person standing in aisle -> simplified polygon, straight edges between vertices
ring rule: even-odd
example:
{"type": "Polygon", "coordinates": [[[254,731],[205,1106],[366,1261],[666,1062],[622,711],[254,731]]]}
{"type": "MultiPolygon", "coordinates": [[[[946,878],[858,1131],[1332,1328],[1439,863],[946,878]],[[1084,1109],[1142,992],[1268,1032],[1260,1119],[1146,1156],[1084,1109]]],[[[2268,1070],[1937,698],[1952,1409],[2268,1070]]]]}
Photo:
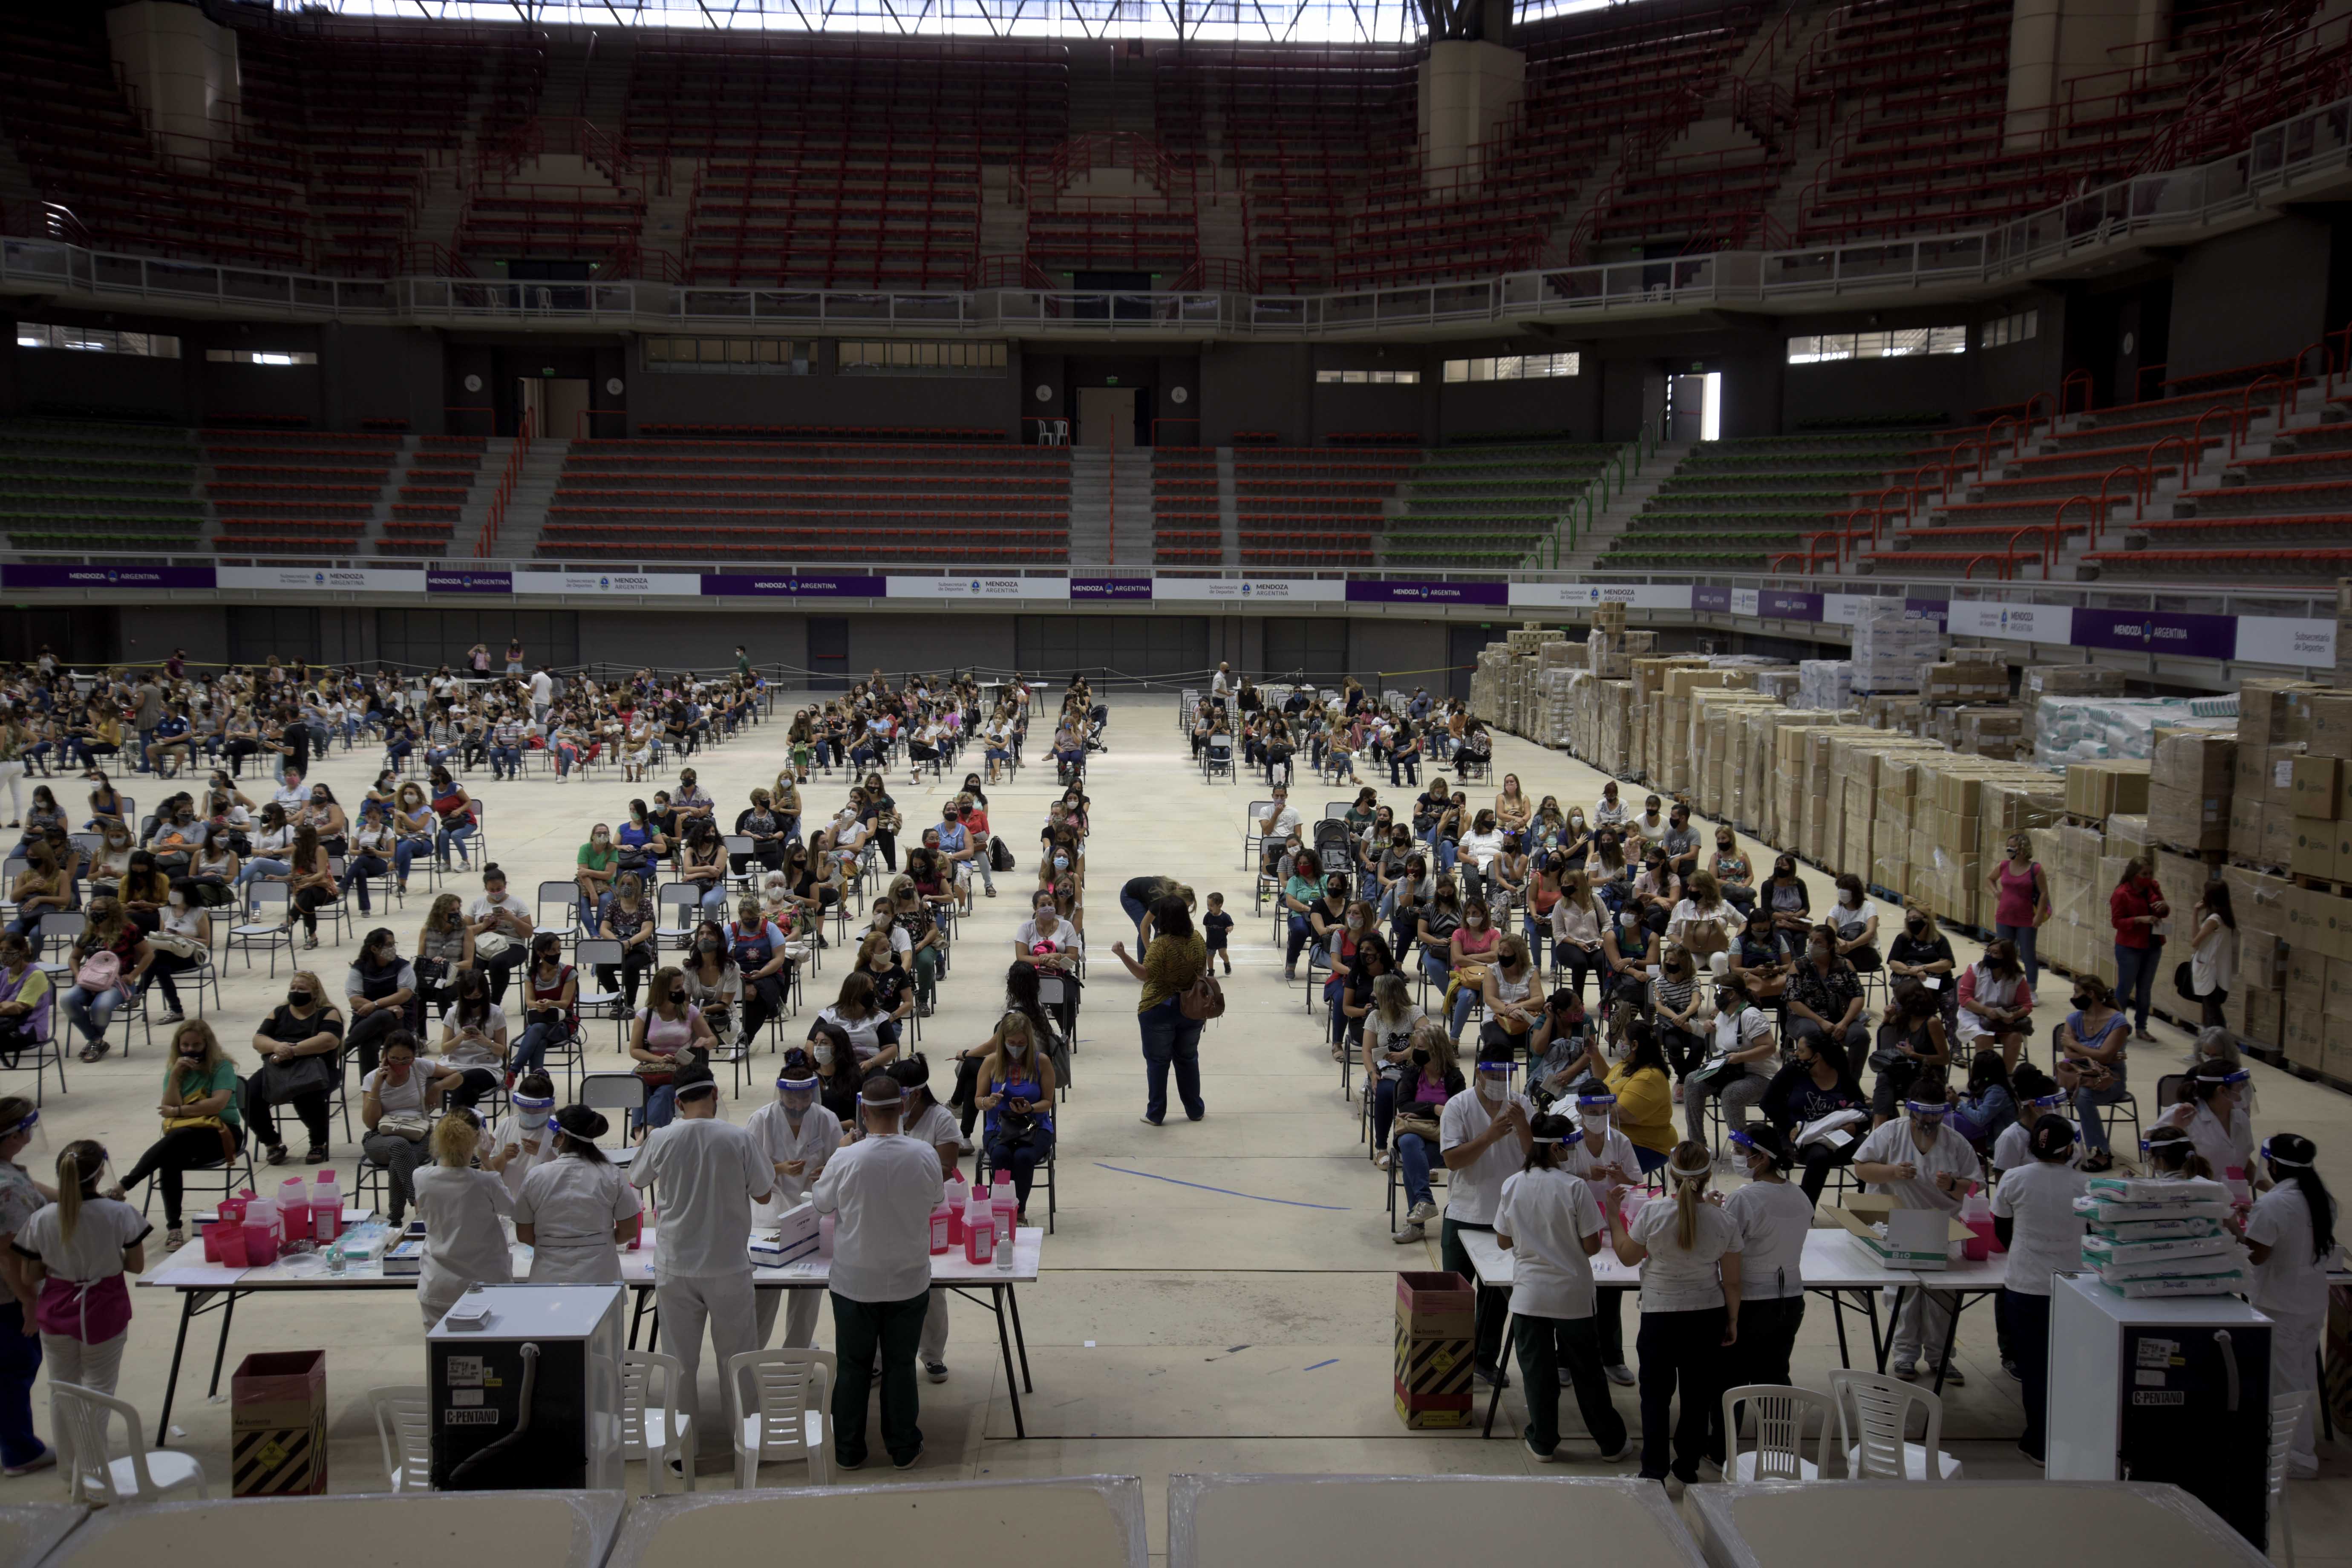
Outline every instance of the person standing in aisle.
{"type": "Polygon", "coordinates": [[[1619,1261],[1642,1268],[1641,1321],[1637,1344],[1643,1438],[1640,1477],[1663,1482],[1670,1474],[1694,1484],[1725,1385],[1726,1352],[1737,1342],[1742,1279],[1737,1225],[1720,1207],[1704,1200],[1714,1163],[1706,1144],[1687,1141],[1676,1146],[1666,1167],[1674,1195],[1650,1198],[1629,1225],[1612,1207],[1603,1213],[1619,1261]],[[1680,1410],[1669,1419],[1679,1386],[1680,1410]]]}
{"type": "Polygon", "coordinates": [[[2320,1342],[2328,1311],[2327,1271],[2340,1260],[2336,1240],[2336,1205],[2315,1169],[2316,1149],[2310,1138],[2283,1132],[2269,1139],[2262,1151],[2273,1185],[2254,1203],[2243,1234],[2252,1268],[2249,1301],[2273,1321],[2271,1363],[2273,1396],[2299,1394],[2307,1395],[2292,1442],[2288,1475],[2308,1480],[2317,1476],[2317,1459],[2313,1439],[2314,1404],[2326,1396],[2318,1381],[2320,1342]]]}
{"type": "Polygon", "coordinates": [[[929,1220],[945,1193],[940,1158],[935,1149],[900,1132],[905,1097],[898,1082],[879,1072],[865,1079],[857,1102],[863,1135],[834,1155],[818,1179],[812,1196],[818,1212],[838,1215],[830,1282],[838,1374],[832,1403],[835,1463],[847,1471],[862,1468],[867,1458],[867,1399],[879,1351],[883,1444],[898,1469],[913,1468],[924,1452],[915,1360],[930,1304],[929,1220]]]}
{"type": "MultiPolygon", "coordinates": [[[[1461,1234],[1468,1229],[1493,1230],[1504,1183],[1523,1165],[1532,1140],[1533,1104],[1511,1089],[1514,1047],[1507,1043],[1481,1053],[1470,1088],[1447,1099],[1439,1118],[1441,1153],[1450,1174],[1446,1205],[1441,1227],[1441,1267],[1468,1279],[1475,1277],[1461,1234]]],[[[1498,1385],[1506,1382],[1501,1361],[1504,1323],[1509,1306],[1499,1291],[1481,1289],[1476,1297],[1474,1371],[1478,1379],[1498,1385]]]]}
{"type": "MultiPolygon", "coordinates": [[[[716,1082],[709,1068],[698,1062],[679,1068],[675,1077],[676,1119],[649,1134],[628,1171],[633,1186],[657,1193],[654,1273],[664,1350],[679,1361],[682,1411],[690,1417],[699,1415],[698,1371],[707,1325],[722,1387],[722,1409],[732,1409],[726,1371],[731,1356],[755,1349],[755,1293],[748,1248],[752,1205],[767,1199],[775,1185],[774,1169],[745,1130],[719,1119],[716,1082]]],[[[713,1425],[697,1420],[696,1430],[709,1433],[713,1425]]]]}
{"type": "Polygon", "coordinates": [[[1510,1306],[1516,1347],[1530,1417],[1523,1438],[1538,1462],[1554,1463],[1560,1436],[1558,1422],[1559,1393],[1563,1375],[1573,1389],[1581,1419],[1606,1462],[1622,1458],[1630,1447],[1624,1423],[1610,1401],[1595,1321],[1597,1292],[1590,1261],[1607,1230],[1591,1184],[1564,1167],[1560,1156],[1578,1141],[1575,1128],[1563,1117],[1546,1115],[1533,1120],[1524,1169],[1505,1181],[1495,1221],[1497,1244],[1516,1258],[1510,1306]]]}
{"type": "Polygon", "coordinates": [[[0,1302],[0,1474],[15,1478],[55,1466],[56,1451],[43,1445],[33,1426],[31,1391],[42,1363],[41,1342],[37,1333],[38,1293],[13,1244],[47,1200],[30,1174],[17,1162],[39,1121],[39,1112],[32,1103],[13,1096],[0,1099],[0,1279],[9,1292],[0,1302]]]}
{"type": "Polygon", "coordinates": [[[1150,1126],[1162,1126],[1166,1107],[1167,1078],[1172,1065],[1178,1094],[1190,1121],[1200,1121],[1206,1112],[1201,1093],[1198,1047],[1204,1021],[1183,1016],[1183,995],[1205,973],[1209,963],[1204,941],[1194,929],[1186,899],[1171,892],[1159,898],[1146,911],[1152,937],[1140,963],[1129,954],[1124,942],[1114,942],[1112,951],[1133,977],[1142,983],[1137,1013],[1147,1074],[1147,1104],[1141,1120],[1150,1126]]]}
{"type": "Polygon", "coordinates": [[[2007,1279],[1996,1303],[2021,1384],[2027,1421],[2018,1449],[2037,1466],[2043,1462],[2049,1387],[2049,1352],[2053,1275],[2081,1268],[2084,1222],[2072,1205],[2087,1192],[2088,1174],[2074,1165],[2075,1130],[2063,1116],[2050,1115],[2033,1122],[2027,1140],[2032,1161],[2007,1172],[1995,1190],[1991,1205],[1996,1238],[2008,1252],[2007,1279]]]}
{"type": "Polygon", "coordinates": [[[1801,1267],[1805,1238],[1813,1220],[1814,1202],[1803,1188],[1786,1180],[1796,1155],[1780,1129],[1765,1124],[1729,1133],[1748,1183],[1723,1199],[1723,1210],[1738,1229],[1736,1247],[1740,1257],[1741,1298],[1732,1383],[1790,1385],[1791,1352],[1804,1316],[1805,1292],[1801,1267]]]}
{"type": "MultiPolygon", "coordinates": [[[[779,1071],[776,1100],[752,1111],[745,1129],[774,1172],[776,1184],[756,1217],[762,1225],[777,1223],[782,1214],[808,1199],[813,1185],[843,1142],[839,1121],[817,1105],[821,1083],[816,1067],[805,1051],[796,1048],[787,1054],[779,1071]]],[[[784,1348],[814,1348],[820,1295],[813,1289],[757,1292],[756,1344],[768,1346],[781,1306],[785,1317],[784,1348]]]]}

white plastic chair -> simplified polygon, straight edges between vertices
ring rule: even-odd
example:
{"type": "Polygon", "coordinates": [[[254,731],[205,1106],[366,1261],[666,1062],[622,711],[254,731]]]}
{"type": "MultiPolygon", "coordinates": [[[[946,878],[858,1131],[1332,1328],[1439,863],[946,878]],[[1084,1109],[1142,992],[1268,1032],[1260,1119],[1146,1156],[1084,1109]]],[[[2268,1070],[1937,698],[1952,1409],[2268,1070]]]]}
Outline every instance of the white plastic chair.
{"type": "Polygon", "coordinates": [[[431,1402],[429,1390],[419,1385],[371,1389],[366,1396],[374,1415],[390,1487],[394,1493],[431,1490],[431,1402]]]}
{"type": "Polygon", "coordinates": [[[1933,1392],[1883,1374],[1840,1369],[1831,1373],[1831,1395],[1837,1405],[1840,1445],[1844,1450],[1849,1479],[1921,1481],[1960,1479],[1961,1461],[1940,1450],[1941,1403],[1933,1392]],[[1925,1428],[1920,1443],[1906,1441],[1909,1417],[1915,1405],[1925,1412],[1925,1428]],[[1855,1425],[1847,1426],[1850,1409],[1855,1425]]]}
{"type": "Polygon", "coordinates": [[[1830,1439],[1835,1407],[1832,1399],[1813,1390],[1780,1385],[1741,1385],[1724,1392],[1723,1420],[1728,1453],[1722,1475],[1727,1481],[1788,1480],[1817,1481],[1828,1472],[1830,1439]],[[1737,1406],[1745,1403],[1755,1419],[1755,1446],[1743,1452],[1737,1406]],[[1820,1426],[1814,1458],[1803,1458],[1804,1432],[1808,1414],[1818,1413],[1820,1426]]]}
{"type": "Polygon", "coordinates": [[[141,1414],[128,1403],[80,1385],[53,1382],[50,1385],[52,1418],[74,1456],[68,1499],[105,1505],[154,1501],[192,1485],[199,1500],[210,1497],[202,1464],[187,1455],[169,1449],[145,1450],[139,1444],[144,1426],[141,1414]],[[116,1457],[110,1436],[112,1419],[121,1416],[129,1440],[121,1457],[116,1457]]]}
{"type": "Polygon", "coordinates": [[[2294,1557],[2287,1504],[2286,1480],[2294,1438],[2311,1396],[2306,1391],[2273,1396],[2271,1405],[2271,1429],[2266,1465],[2266,1494],[2269,1519],[2268,1543],[2271,1559],[2293,1568],[2294,1557]]]}
{"type": "Polygon", "coordinates": [[[810,1485],[830,1484],[829,1398],[837,1366],[834,1352],[802,1349],[772,1349],[740,1353],[730,1359],[728,1373],[735,1397],[735,1447],[739,1489],[756,1488],[760,1465],[807,1459],[810,1485]]]}
{"type": "Polygon", "coordinates": [[[638,1460],[646,1465],[647,1495],[662,1495],[670,1462],[677,1462],[684,1476],[684,1490],[696,1490],[695,1444],[692,1418],[678,1405],[683,1375],[678,1360],[666,1353],[628,1350],[622,1353],[622,1427],[624,1460],[638,1460]]]}

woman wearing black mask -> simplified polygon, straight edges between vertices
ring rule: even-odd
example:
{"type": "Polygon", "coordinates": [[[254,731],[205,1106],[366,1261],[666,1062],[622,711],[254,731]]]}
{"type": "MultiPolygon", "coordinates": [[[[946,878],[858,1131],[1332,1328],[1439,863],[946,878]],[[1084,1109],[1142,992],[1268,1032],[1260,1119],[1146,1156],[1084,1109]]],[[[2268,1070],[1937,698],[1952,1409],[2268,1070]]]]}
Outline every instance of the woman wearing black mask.
{"type": "Polygon", "coordinates": [[[271,1165],[284,1163],[289,1151],[278,1135],[275,1108],[290,1104],[310,1137],[305,1163],[320,1164],[329,1157],[329,1114],[331,1093],[340,1078],[340,1056],[346,1026],[341,1013],[327,1003],[325,989],[314,973],[300,970],[290,975],[285,1000],[256,1030],[251,1041],[262,1066],[247,1079],[245,1090],[245,1120],[271,1165]]]}
{"type": "Polygon", "coordinates": [[[376,1069],[382,1041],[394,1030],[407,1026],[409,1005],[417,994],[418,980],[413,966],[401,957],[395,934],[385,927],[369,931],[345,979],[345,994],[352,1016],[346,1040],[356,1052],[362,1075],[376,1069]]]}
{"type": "Polygon", "coordinates": [[[705,920],[695,928],[680,973],[688,1002],[699,1008],[717,1039],[733,1043],[730,1052],[740,1048],[740,1038],[732,1032],[737,1011],[742,1005],[744,990],[741,973],[735,964],[721,924],[705,920]]]}
{"type": "Polygon", "coordinates": [[[1885,967],[1890,984],[1906,979],[1927,985],[1936,994],[1948,1032],[1955,1026],[1958,1006],[1957,962],[1949,939],[1938,928],[1930,911],[1915,902],[1906,904],[1903,926],[1887,947],[1885,967]]]}

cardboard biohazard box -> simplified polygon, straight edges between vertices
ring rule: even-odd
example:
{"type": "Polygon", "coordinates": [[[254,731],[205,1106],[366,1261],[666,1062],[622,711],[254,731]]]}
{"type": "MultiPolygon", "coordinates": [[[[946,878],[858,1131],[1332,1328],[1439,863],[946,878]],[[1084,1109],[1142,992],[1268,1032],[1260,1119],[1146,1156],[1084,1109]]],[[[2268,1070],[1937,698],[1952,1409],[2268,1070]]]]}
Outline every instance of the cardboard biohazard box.
{"type": "Polygon", "coordinates": [[[310,1350],[251,1354],[241,1363],[232,1377],[232,1493],[236,1497],[323,1495],[328,1491],[327,1415],[324,1351],[310,1350]]]}
{"type": "Polygon", "coordinates": [[[1453,1272],[1403,1272],[1399,1274],[1393,1378],[1396,1410],[1403,1425],[1412,1429],[1463,1427],[1471,1423],[1475,1332],[1475,1290],[1468,1280],[1453,1272]]]}

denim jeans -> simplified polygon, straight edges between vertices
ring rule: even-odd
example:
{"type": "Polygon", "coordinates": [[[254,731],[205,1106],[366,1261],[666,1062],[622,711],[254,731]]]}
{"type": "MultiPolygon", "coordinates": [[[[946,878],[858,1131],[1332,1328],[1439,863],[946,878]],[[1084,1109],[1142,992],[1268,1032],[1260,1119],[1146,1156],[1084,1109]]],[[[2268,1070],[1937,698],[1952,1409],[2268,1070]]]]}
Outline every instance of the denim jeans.
{"type": "Polygon", "coordinates": [[[724,921],[728,910],[730,896],[724,879],[713,881],[701,896],[698,905],[705,915],[724,921]]]}
{"type": "Polygon", "coordinates": [[[383,878],[388,869],[384,860],[372,854],[359,854],[348,859],[341,884],[341,890],[348,893],[356,886],[358,891],[359,908],[362,914],[372,912],[368,879],[383,878]]]}
{"type": "Polygon", "coordinates": [[[1395,1160],[1399,1170],[1408,1207],[1433,1200],[1428,1174],[1432,1164],[1432,1151],[1427,1142],[1416,1132],[1399,1133],[1395,1139],[1395,1160]]]}
{"type": "Polygon", "coordinates": [[[1198,1045],[1203,1024],[1182,1016],[1180,998],[1171,996],[1139,1015],[1141,1047],[1147,1068],[1147,1119],[1157,1124],[1165,1118],[1169,1070],[1173,1067],[1178,1094],[1191,1121],[1200,1121],[1206,1111],[1200,1091],[1198,1045]]]}
{"type": "Polygon", "coordinates": [[[417,838],[403,837],[395,840],[394,850],[394,868],[396,883],[404,889],[407,881],[412,862],[418,854],[425,852],[431,847],[428,841],[417,838]]]}
{"type": "Polygon", "coordinates": [[[2009,941],[2014,943],[2029,988],[2037,985],[2039,970],[2036,951],[2038,928],[2031,923],[2021,926],[1996,923],[1995,930],[1997,939],[2009,941]]]}
{"type": "Polygon", "coordinates": [[[516,746],[493,746],[488,750],[494,778],[519,777],[521,770],[521,750],[516,746]]]}
{"type": "Polygon", "coordinates": [[[2116,1009],[2131,1013],[2135,1028],[2146,1029],[2152,999],[2153,982],[2160,967],[2165,944],[2159,938],[2144,948],[2136,949],[2118,944],[2115,948],[2117,975],[2115,995],[2116,1009]]]}
{"type": "Polygon", "coordinates": [[[674,1119],[676,1100],[674,1085],[664,1085],[649,1091],[646,1102],[641,1111],[632,1110],[630,1117],[631,1131],[642,1128],[648,1131],[666,1126],[674,1119]]]}
{"type": "Polygon", "coordinates": [[[471,864],[464,845],[475,834],[475,826],[470,820],[452,826],[445,826],[437,831],[436,841],[436,858],[445,868],[449,864],[453,850],[459,863],[471,864]]]}
{"type": "Polygon", "coordinates": [[[519,1078],[528,1072],[543,1068],[545,1054],[550,1046],[562,1044],[570,1038],[570,1031],[565,1022],[559,1018],[552,1021],[533,1023],[524,1029],[509,1058],[509,1069],[519,1078]]]}
{"type": "Polygon", "coordinates": [[[237,886],[242,889],[258,879],[282,879],[290,873],[290,862],[261,856],[245,861],[236,878],[237,886]]]}
{"type": "Polygon", "coordinates": [[[1295,967],[1302,950],[1314,936],[1313,930],[1307,916],[1293,912],[1287,916],[1288,933],[1286,952],[1286,969],[1295,967]]]}
{"type": "Polygon", "coordinates": [[[2110,1079],[2106,1087],[2095,1089],[2085,1087],[2075,1089],[2074,1103],[2080,1131],[2085,1145],[2096,1153],[2109,1151],[2109,1142],[2103,1117],[2097,1108],[2121,1102],[2128,1098],[2125,1065],[2118,1063],[2109,1066],[2110,1079]]]}
{"type": "Polygon", "coordinates": [[[1045,1161],[1054,1142],[1053,1130],[1040,1126],[1018,1142],[992,1134],[986,1142],[991,1169],[1011,1173],[1019,1207],[1025,1211],[1036,1167],[1045,1161]]]}
{"type": "MultiPolygon", "coordinates": [[[[1148,906],[1139,900],[1130,898],[1123,889],[1118,896],[1119,905],[1138,929],[1139,940],[1143,921],[1148,911],[1148,906]]],[[[1300,917],[1293,916],[1294,930],[1300,917]]]]}
{"type": "Polygon", "coordinates": [[[100,1043],[113,1012],[127,999],[124,992],[118,986],[94,995],[79,984],[65,991],[63,1001],[67,1017],[90,1045],[100,1043]]]}

